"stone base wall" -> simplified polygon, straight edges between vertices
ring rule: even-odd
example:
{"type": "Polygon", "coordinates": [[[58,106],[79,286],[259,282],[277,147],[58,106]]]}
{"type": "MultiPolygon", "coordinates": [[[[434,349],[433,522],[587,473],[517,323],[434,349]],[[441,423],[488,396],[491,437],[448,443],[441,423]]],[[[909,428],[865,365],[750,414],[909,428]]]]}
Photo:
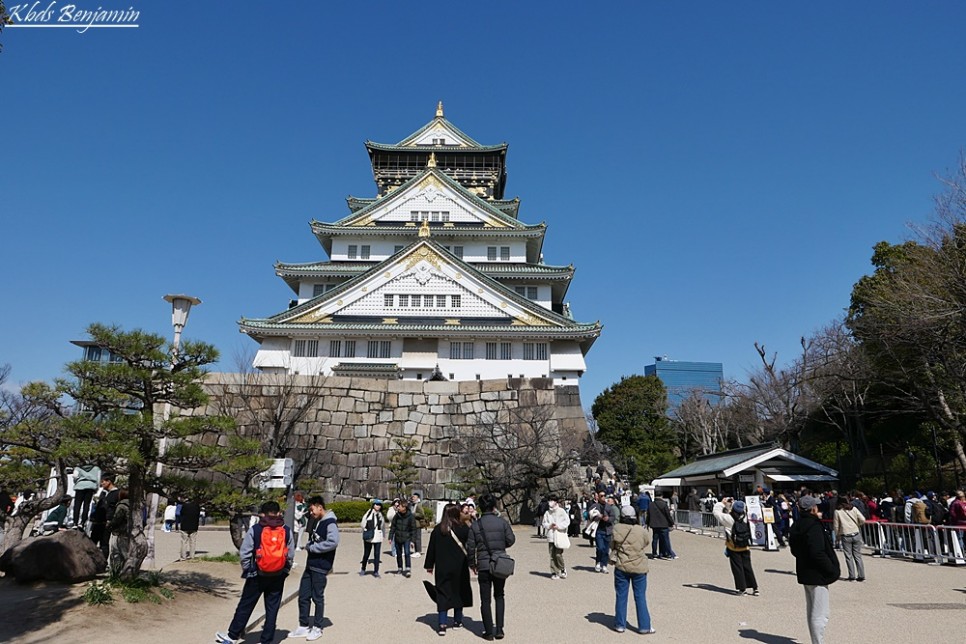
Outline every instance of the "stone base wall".
{"type": "MultiPolygon", "coordinates": [[[[371,497],[392,498],[395,487],[392,473],[386,468],[397,446],[393,439],[415,439],[416,490],[427,500],[454,499],[458,494],[446,486],[457,480],[458,471],[467,462],[454,441],[462,429],[520,408],[552,418],[557,440],[566,445],[581,444],[588,430],[577,386],[554,387],[552,379],[517,379],[447,382],[262,374],[210,374],[205,385],[211,398],[206,413],[233,415],[247,434],[265,435],[273,425],[284,433],[285,457],[293,458],[299,480],[314,479],[329,501],[371,497]]],[[[575,462],[567,475],[548,484],[555,491],[570,493],[576,484],[571,475],[579,476],[575,462]]]]}

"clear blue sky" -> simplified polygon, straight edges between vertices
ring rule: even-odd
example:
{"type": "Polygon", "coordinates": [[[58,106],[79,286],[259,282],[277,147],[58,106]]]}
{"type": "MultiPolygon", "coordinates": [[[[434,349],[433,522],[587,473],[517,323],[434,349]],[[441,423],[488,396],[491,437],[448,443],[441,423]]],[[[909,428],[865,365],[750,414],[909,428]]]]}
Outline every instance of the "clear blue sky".
{"type": "MultiPolygon", "coordinates": [[[[191,315],[185,336],[214,342],[224,357],[217,369],[232,370],[234,354],[254,344],[236,330],[240,316],[260,317],[283,310],[293,293],[273,272],[273,261],[305,262],[325,257],[307,225],[311,218],[332,222],[346,214],[344,196],[375,194],[363,141],[396,142],[431,119],[441,98],[448,118],[481,143],[509,142],[507,195],[522,198],[521,220],[548,223],[545,261],[578,267],[568,298],[578,320],[604,323],[582,383],[584,405],[621,376],[641,372],[654,356],[724,362],[726,375],[741,379],[756,365],[755,340],[790,360],[799,340],[842,313],[854,281],[868,271],[872,244],[908,238],[908,223],[928,220],[939,184],[934,176],[953,166],[966,142],[966,4],[954,2],[636,2],[632,3],[132,2],[141,13],[139,29],[6,29],[0,59],[0,303],[0,363],[12,363],[14,383],[56,377],[80,352],[70,344],[94,320],[170,334],[170,310],[162,295],[182,291],[205,300],[191,315]]],[[[130,2],[97,1],[106,8],[127,8],[130,2]]]]}

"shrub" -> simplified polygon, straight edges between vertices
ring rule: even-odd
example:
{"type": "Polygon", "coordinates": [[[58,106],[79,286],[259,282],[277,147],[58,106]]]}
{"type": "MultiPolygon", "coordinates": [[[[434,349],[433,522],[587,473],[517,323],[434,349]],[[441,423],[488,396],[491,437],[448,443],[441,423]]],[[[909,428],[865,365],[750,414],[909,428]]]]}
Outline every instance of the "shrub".
{"type": "Polygon", "coordinates": [[[327,509],[332,510],[336,515],[340,524],[359,524],[367,511],[371,508],[371,504],[367,501],[340,501],[328,503],[327,509]]]}
{"type": "Polygon", "coordinates": [[[110,583],[94,581],[89,584],[83,596],[85,601],[88,605],[103,605],[113,603],[113,597],[110,583]]]}

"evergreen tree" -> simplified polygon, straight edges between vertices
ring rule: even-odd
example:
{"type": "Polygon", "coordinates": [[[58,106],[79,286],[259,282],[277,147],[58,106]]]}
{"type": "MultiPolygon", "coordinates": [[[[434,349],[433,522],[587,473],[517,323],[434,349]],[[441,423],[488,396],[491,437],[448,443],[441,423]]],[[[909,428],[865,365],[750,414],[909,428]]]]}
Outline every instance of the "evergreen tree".
{"type": "Polygon", "coordinates": [[[668,406],[666,389],[658,376],[624,376],[619,382],[606,389],[595,399],[591,410],[598,427],[597,439],[613,450],[617,467],[624,466],[625,473],[636,467],[637,481],[648,481],[675,466],[677,461],[674,451],[675,437],[667,416],[668,406]]]}

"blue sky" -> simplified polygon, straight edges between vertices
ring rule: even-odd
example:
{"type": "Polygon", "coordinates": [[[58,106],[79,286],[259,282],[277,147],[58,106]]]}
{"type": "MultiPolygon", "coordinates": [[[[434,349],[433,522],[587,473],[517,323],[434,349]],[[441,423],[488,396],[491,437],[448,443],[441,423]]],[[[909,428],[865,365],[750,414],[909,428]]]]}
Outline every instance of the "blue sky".
{"type": "Polygon", "coordinates": [[[841,314],[855,280],[868,271],[872,244],[909,238],[908,222],[926,222],[940,185],[934,176],[953,166],[966,142],[966,4],[951,2],[776,2],[490,3],[151,2],[101,0],[88,8],[139,8],[139,29],[6,29],[0,58],[0,275],[0,362],[13,365],[13,383],[57,377],[79,351],[70,344],[95,320],[170,334],[170,310],[162,295],[182,291],[205,300],[191,315],[185,336],[212,342],[223,352],[219,370],[233,370],[235,355],[255,345],[236,330],[238,318],[267,316],[284,309],[292,293],[273,271],[274,260],[301,262],[324,258],[307,221],[333,221],[346,214],[345,195],[372,196],[375,190],[363,141],[396,142],[431,119],[440,98],[451,121],[482,143],[509,142],[507,195],[522,197],[521,220],[548,223],[545,261],[578,267],[568,298],[578,320],[604,323],[582,383],[584,405],[621,376],[641,372],[654,356],[724,362],[726,376],[742,379],[758,363],[752,343],[760,341],[782,361],[794,357],[799,339],[841,314]]]}

